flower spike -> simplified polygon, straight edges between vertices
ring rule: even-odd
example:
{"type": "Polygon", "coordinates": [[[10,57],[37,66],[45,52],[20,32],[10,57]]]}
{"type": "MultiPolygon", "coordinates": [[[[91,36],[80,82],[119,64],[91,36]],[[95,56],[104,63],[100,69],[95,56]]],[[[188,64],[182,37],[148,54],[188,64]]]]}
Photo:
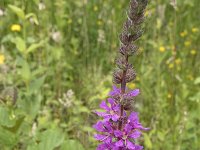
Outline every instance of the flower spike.
{"type": "Polygon", "coordinates": [[[131,0],[129,9],[127,12],[127,19],[123,25],[123,29],[119,37],[120,41],[119,56],[116,60],[116,65],[118,68],[114,71],[113,76],[113,82],[116,84],[120,84],[120,88],[113,84],[113,90],[109,94],[109,98],[105,101],[101,101],[100,107],[105,111],[101,112],[94,112],[104,120],[98,122],[93,126],[99,133],[95,135],[95,139],[96,139],[102,143],[97,147],[97,150],[142,150],[143,146],[136,144],[135,141],[142,136],[142,131],[149,130],[149,128],[144,128],[139,121],[138,112],[128,112],[131,108],[132,103],[135,99],[135,97],[139,95],[140,91],[139,89],[128,89],[126,86],[127,83],[133,81],[136,77],[136,73],[132,65],[128,61],[130,56],[134,55],[138,49],[134,42],[139,39],[142,35],[141,24],[144,20],[144,12],[147,5],[147,0],[131,0]]]}

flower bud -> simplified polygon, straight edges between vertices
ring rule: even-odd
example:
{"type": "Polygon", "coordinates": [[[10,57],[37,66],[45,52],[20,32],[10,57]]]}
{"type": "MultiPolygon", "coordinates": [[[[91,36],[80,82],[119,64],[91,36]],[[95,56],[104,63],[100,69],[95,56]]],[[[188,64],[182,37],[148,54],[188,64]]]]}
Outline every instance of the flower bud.
{"type": "Polygon", "coordinates": [[[136,77],[136,72],[132,69],[134,68],[131,68],[127,70],[125,79],[126,83],[133,81],[136,77]]]}
{"type": "Polygon", "coordinates": [[[113,74],[113,82],[117,84],[120,84],[122,81],[123,74],[123,70],[119,69],[116,69],[113,74]]]}

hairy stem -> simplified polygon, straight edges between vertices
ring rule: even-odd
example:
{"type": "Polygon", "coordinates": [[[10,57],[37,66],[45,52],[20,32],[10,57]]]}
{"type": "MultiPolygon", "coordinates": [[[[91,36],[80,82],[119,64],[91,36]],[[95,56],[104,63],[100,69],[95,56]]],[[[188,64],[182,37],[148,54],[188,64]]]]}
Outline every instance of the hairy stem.
{"type": "MultiPolygon", "coordinates": [[[[125,93],[126,85],[126,79],[125,81],[127,69],[126,68],[123,72],[123,75],[121,85],[121,94],[123,95],[125,93]]],[[[123,105],[121,104],[120,114],[120,118],[118,126],[118,129],[121,130],[123,121],[122,120],[124,109],[123,105]]],[[[128,56],[126,56],[126,64],[128,64],[128,56]]]]}

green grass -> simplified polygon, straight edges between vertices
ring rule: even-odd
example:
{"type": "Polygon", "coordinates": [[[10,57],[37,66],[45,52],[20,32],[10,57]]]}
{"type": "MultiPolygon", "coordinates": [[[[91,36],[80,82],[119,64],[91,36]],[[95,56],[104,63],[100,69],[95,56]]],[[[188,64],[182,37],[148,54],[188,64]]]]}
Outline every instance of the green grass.
{"type": "MultiPolygon", "coordinates": [[[[26,150],[47,150],[56,149],[71,150],[94,149],[98,143],[92,138],[95,131],[91,128],[98,118],[92,111],[97,109],[101,100],[105,99],[112,86],[112,72],[114,68],[114,62],[119,45],[118,36],[121,30],[123,22],[126,18],[126,10],[129,0],[103,0],[99,1],[81,0],[43,0],[44,8],[38,0],[1,0],[0,9],[3,13],[0,17],[0,113],[0,146],[2,150],[26,150]],[[10,27],[16,24],[21,27],[20,31],[12,31],[10,27]]],[[[133,57],[131,61],[137,71],[138,77],[136,81],[128,86],[140,88],[142,94],[136,99],[135,109],[140,112],[140,119],[144,126],[148,126],[152,129],[146,133],[140,143],[145,146],[145,150],[186,150],[190,149],[195,150],[200,149],[200,132],[199,128],[200,122],[199,118],[200,110],[200,51],[199,47],[200,33],[199,9],[200,5],[199,0],[177,0],[177,7],[166,0],[149,1],[144,26],[144,35],[138,42],[140,49],[138,55],[133,57]]]]}

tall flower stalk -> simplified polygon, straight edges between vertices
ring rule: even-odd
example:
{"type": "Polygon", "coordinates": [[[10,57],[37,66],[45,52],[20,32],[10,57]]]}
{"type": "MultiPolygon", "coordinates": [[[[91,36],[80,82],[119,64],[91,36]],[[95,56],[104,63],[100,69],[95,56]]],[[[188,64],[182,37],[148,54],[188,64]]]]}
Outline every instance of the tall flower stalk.
{"type": "Polygon", "coordinates": [[[119,37],[120,41],[119,55],[116,61],[117,68],[113,74],[113,82],[116,84],[120,84],[120,88],[114,85],[113,90],[109,93],[109,97],[106,101],[102,101],[100,107],[106,111],[100,112],[96,112],[97,115],[103,118],[103,120],[99,121],[93,126],[99,133],[94,137],[102,143],[97,147],[97,150],[142,150],[144,147],[137,144],[137,140],[141,135],[143,130],[148,130],[148,128],[145,128],[140,124],[137,112],[131,112],[133,102],[135,97],[140,93],[139,89],[129,90],[126,86],[127,83],[132,81],[136,78],[136,74],[132,64],[129,63],[129,57],[133,55],[137,52],[138,48],[134,42],[142,35],[141,24],[144,20],[144,12],[147,5],[147,0],[130,0],[130,7],[127,13],[127,19],[123,25],[123,29],[119,37]]]}

